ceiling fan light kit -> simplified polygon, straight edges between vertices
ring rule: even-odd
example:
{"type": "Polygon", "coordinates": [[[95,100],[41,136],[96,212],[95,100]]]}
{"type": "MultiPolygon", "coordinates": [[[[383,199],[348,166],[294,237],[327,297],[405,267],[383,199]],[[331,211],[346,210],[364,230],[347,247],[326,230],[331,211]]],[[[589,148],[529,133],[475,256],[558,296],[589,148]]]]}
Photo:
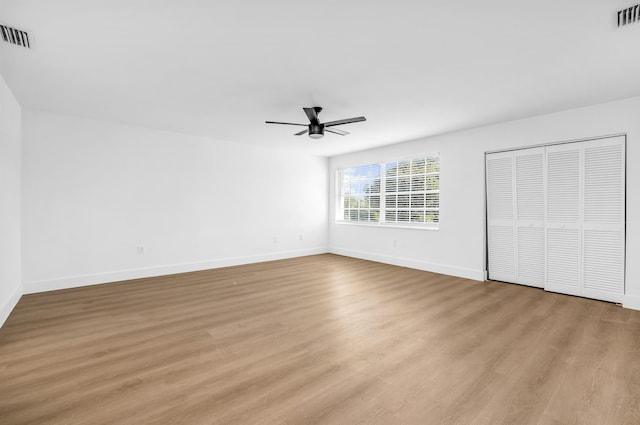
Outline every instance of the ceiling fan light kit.
{"type": "Polygon", "coordinates": [[[308,133],[309,137],[313,139],[319,139],[323,137],[325,131],[343,136],[349,134],[348,132],[335,128],[327,128],[330,127],[357,122],[366,121],[364,116],[338,120],[322,123],[319,121],[318,114],[322,111],[321,107],[315,106],[317,107],[304,107],[303,109],[309,120],[309,124],[290,123],[286,122],[266,121],[267,124],[276,124],[289,125],[306,126],[306,129],[295,134],[297,136],[303,135],[308,133]]]}

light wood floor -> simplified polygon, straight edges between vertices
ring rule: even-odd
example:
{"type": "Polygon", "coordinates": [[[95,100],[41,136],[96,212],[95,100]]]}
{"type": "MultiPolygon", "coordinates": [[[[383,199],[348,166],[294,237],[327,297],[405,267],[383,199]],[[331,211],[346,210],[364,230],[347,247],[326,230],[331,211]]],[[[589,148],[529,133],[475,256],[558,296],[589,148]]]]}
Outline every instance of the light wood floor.
{"type": "Polygon", "coordinates": [[[316,256],[24,296],[0,333],[0,424],[30,424],[450,424],[640,424],[640,313],[606,303],[549,293],[537,289],[495,282],[484,283],[326,254],[316,256]]]}

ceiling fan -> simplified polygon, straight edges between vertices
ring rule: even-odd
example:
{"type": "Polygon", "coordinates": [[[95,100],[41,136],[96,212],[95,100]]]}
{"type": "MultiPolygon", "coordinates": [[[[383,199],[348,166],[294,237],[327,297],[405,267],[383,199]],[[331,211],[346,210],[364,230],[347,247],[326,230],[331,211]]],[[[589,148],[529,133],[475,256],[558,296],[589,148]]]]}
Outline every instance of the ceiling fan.
{"type": "Polygon", "coordinates": [[[303,135],[308,133],[310,138],[318,139],[323,137],[325,131],[343,136],[349,134],[347,131],[334,128],[328,128],[339,125],[363,121],[367,121],[364,116],[338,120],[322,123],[319,121],[318,114],[322,111],[322,107],[305,107],[303,108],[310,122],[309,124],[290,123],[286,122],[266,121],[267,124],[278,124],[304,126],[309,128],[295,134],[297,136],[303,135]]]}

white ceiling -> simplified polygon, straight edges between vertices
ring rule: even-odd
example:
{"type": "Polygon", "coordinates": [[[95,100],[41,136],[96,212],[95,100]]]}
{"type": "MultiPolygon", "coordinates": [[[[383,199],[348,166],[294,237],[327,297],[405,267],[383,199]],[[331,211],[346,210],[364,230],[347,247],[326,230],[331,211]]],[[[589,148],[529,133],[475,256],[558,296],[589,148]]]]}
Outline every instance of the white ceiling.
{"type": "Polygon", "coordinates": [[[303,0],[173,0],[0,0],[0,23],[29,31],[34,46],[31,51],[0,42],[0,72],[22,106],[265,146],[275,146],[328,156],[498,122],[640,95],[640,23],[617,29],[616,10],[633,5],[636,0],[459,0],[455,1],[303,0]],[[344,137],[330,134],[319,140],[292,136],[300,127],[265,125],[264,120],[306,122],[302,106],[322,106],[321,121],[365,115],[368,121],[339,127],[353,134],[344,137]]]}

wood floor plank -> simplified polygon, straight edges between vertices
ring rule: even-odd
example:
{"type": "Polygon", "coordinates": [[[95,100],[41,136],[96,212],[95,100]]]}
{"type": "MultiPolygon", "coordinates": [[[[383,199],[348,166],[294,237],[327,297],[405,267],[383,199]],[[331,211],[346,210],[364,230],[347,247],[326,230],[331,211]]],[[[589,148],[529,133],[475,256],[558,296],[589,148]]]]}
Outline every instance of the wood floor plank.
{"type": "Polygon", "coordinates": [[[0,332],[0,424],[291,424],[640,424],[640,312],[627,310],[611,304],[545,292],[538,289],[496,282],[480,282],[328,254],[108,284],[24,296],[0,332]]]}

